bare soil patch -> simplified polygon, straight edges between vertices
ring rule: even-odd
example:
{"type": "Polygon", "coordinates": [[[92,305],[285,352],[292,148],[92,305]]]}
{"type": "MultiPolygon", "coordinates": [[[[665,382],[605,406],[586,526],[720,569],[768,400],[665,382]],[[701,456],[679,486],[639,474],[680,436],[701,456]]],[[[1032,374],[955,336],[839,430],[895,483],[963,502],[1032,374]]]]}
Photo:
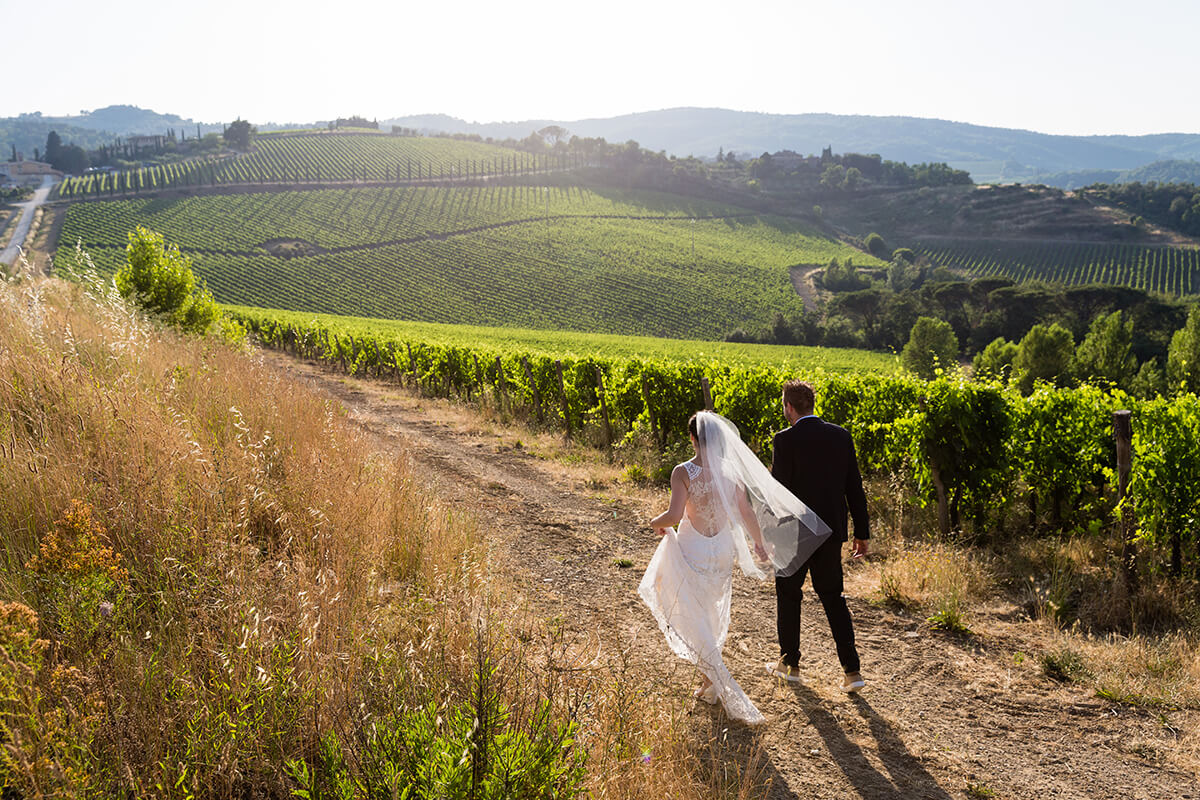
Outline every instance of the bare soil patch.
{"type": "Polygon", "coordinates": [[[699,740],[712,735],[763,746],[771,798],[1079,798],[1200,798],[1194,762],[1177,758],[1181,749],[1196,748],[1197,712],[1150,710],[1104,701],[1078,685],[1056,683],[1043,675],[1036,655],[1045,646],[1046,632],[1011,604],[999,602],[974,614],[971,637],[938,633],[921,619],[878,603],[879,565],[869,562],[848,568],[847,591],[868,686],[861,696],[847,697],[837,689],[840,674],[825,620],[812,594],[804,615],[802,683],[781,686],[763,668],[776,654],[773,586],[735,577],[733,624],[724,654],[732,672],[769,720],[756,732],[729,721],[718,711],[689,699],[695,676],[671,654],[635,590],[657,541],[644,522],[665,505],[665,492],[627,486],[601,455],[563,444],[560,437],[497,426],[465,407],[418,397],[393,386],[341,376],[272,352],[262,358],[342,402],[353,420],[385,446],[410,459],[439,496],[477,518],[489,536],[490,561],[542,615],[559,619],[571,636],[605,649],[627,648],[627,657],[648,693],[666,704],[685,704],[699,740]],[[618,559],[631,559],[633,567],[620,568],[618,559]]]}
{"type": "Polygon", "coordinates": [[[328,252],[325,248],[303,239],[283,238],[274,238],[263,243],[263,247],[272,255],[284,258],[290,258],[320,255],[328,252]]]}

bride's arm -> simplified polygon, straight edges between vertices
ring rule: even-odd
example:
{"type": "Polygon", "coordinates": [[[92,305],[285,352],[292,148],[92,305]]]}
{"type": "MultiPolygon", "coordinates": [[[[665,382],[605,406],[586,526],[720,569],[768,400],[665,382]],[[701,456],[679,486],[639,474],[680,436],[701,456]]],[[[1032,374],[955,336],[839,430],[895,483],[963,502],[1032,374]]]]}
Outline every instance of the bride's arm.
{"type": "Polygon", "coordinates": [[[652,519],[649,524],[660,536],[665,535],[666,527],[677,525],[682,518],[688,497],[688,481],[685,468],[681,465],[677,465],[672,472],[671,479],[672,491],[668,510],[652,519]]]}
{"type": "Polygon", "coordinates": [[[756,555],[762,560],[766,560],[767,556],[760,526],[747,498],[745,489],[738,487],[736,493],[738,510],[746,529],[750,534],[753,540],[756,555]]]}

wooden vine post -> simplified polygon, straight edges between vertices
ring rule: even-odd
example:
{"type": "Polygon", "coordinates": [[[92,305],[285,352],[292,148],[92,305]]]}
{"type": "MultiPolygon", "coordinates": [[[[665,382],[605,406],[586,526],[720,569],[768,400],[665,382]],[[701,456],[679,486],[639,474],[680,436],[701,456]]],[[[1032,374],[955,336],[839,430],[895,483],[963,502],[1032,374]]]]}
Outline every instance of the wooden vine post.
{"type": "MultiPolygon", "coordinates": [[[[472,354],[475,370],[475,377],[480,389],[480,400],[482,404],[484,397],[484,393],[483,389],[484,383],[483,374],[477,354],[472,354]]],[[[467,392],[467,397],[468,403],[471,399],[472,385],[468,381],[467,392]]]]}
{"type": "Polygon", "coordinates": [[[496,356],[495,360],[497,389],[498,388],[500,409],[503,411],[507,400],[507,392],[506,381],[500,356],[496,356]]]}
{"type": "Polygon", "coordinates": [[[561,360],[556,360],[555,363],[557,374],[565,428],[567,438],[571,438],[571,423],[568,399],[565,389],[564,373],[561,360]]]}
{"type": "Polygon", "coordinates": [[[1118,410],[1113,412],[1113,427],[1116,444],[1116,454],[1118,485],[1118,507],[1120,511],[1120,526],[1122,537],[1122,570],[1128,597],[1132,599],[1138,592],[1137,557],[1135,540],[1136,530],[1132,517],[1132,511],[1128,498],[1128,485],[1130,480],[1132,464],[1132,415],[1130,410],[1118,410]]]}
{"type": "Polygon", "coordinates": [[[644,403],[651,423],[651,431],[653,436],[658,437],[659,431],[657,419],[652,405],[647,377],[644,374],[641,379],[641,386],[644,403]]]}
{"type": "Polygon", "coordinates": [[[604,382],[603,377],[603,373],[599,365],[594,365],[597,390],[605,433],[605,443],[606,447],[611,447],[612,441],[612,431],[609,414],[607,407],[604,382]]]}
{"type": "Polygon", "coordinates": [[[712,411],[714,408],[711,392],[710,382],[707,376],[702,376],[700,382],[702,394],[703,406],[704,410],[712,411]]]}
{"type": "MultiPolygon", "coordinates": [[[[937,499],[937,510],[939,530],[943,538],[950,534],[950,522],[949,507],[946,488],[940,473],[940,468],[936,457],[929,451],[926,455],[929,461],[930,475],[936,491],[937,499]]],[[[918,408],[923,413],[927,413],[927,402],[925,396],[918,399],[918,408]]]]}
{"type": "Polygon", "coordinates": [[[412,352],[411,344],[406,342],[406,347],[409,360],[410,368],[409,372],[410,388],[417,385],[416,374],[415,359],[412,352]]]}
{"type": "Polygon", "coordinates": [[[531,390],[538,421],[543,422],[543,412],[541,402],[540,393],[533,379],[531,368],[527,357],[522,356],[522,362],[526,381],[531,390]]]}

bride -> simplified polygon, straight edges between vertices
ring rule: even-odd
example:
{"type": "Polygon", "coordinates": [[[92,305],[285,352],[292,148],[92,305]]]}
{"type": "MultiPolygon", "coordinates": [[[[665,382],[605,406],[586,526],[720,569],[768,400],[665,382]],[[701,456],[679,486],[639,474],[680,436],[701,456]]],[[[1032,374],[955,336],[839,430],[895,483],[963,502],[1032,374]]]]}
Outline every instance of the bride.
{"type": "Polygon", "coordinates": [[[765,720],[727,669],[720,654],[729,629],[733,565],[735,560],[747,576],[762,579],[768,577],[764,567],[781,576],[794,574],[831,531],[819,517],[777,482],[741,439],[736,428],[727,418],[704,410],[692,416],[687,425],[696,456],[674,468],[671,478],[672,489],[669,509],[649,522],[662,539],[639,586],[639,593],[655,617],[673,653],[697,666],[702,680],[695,696],[712,704],[720,702],[730,716],[752,725],[765,720]]]}

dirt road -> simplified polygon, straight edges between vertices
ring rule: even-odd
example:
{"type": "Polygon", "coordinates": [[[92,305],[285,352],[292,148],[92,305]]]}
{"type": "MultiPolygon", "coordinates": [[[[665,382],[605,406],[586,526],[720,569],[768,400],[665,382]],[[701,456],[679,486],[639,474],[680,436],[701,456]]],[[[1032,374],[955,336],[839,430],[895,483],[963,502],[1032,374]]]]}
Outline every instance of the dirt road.
{"type": "MultiPolygon", "coordinates": [[[[976,636],[961,638],[933,631],[922,621],[873,602],[879,574],[868,565],[848,572],[847,591],[869,687],[859,696],[847,697],[837,689],[840,676],[825,618],[811,593],[804,613],[802,683],[783,686],[766,674],[764,665],[775,658],[773,587],[735,576],[732,629],[724,654],[732,672],[769,720],[761,731],[772,798],[1080,798],[1200,798],[1198,778],[1173,766],[1166,755],[1197,722],[1196,713],[1150,711],[1100,700],[1081,687],[1053,683],[1038,668],[1034,627],[1012,606],[988,609],[976,636]]],[[[672,656],[635,589],[657,541],[642,522],[665,505],[665,494],[627,489],[603,463],[570,463],[539,457],[537,441],[481,422],[470,409],[416,397],[394,387],[344,377],[278,354],[264,353],[264,359],[343,402],[354,420],[386,447],[407,451],[422,476],[446,500],[472,512],[488,527],[517,583],[546,614],[558,614],[577,635],[632,641],[632,658],[655,680],[647,688],[667,702],[686,702],[695,677],[672,656]],[[632,559],[633,567],[619,568],[618,558],[632,559]]],[[[725,726],[723,715],[700,702],[688,717],[700,730],[725,726]]],[[[732,735],[753,737],[744,727],[729,722],[732,735]]]]}
{"type": "Polygon", "coordinates": [[[30,200],[16,205],[22,209],[22,216],[18,221],[13,235],[8,245],[0,254],[0,263],[11,265],[15,263],[21,250],[26,244],[26,239],[30,230],[36,209],[44,203],[54,185],[54,179],[50,176],[46,176],[30,200]]]}

